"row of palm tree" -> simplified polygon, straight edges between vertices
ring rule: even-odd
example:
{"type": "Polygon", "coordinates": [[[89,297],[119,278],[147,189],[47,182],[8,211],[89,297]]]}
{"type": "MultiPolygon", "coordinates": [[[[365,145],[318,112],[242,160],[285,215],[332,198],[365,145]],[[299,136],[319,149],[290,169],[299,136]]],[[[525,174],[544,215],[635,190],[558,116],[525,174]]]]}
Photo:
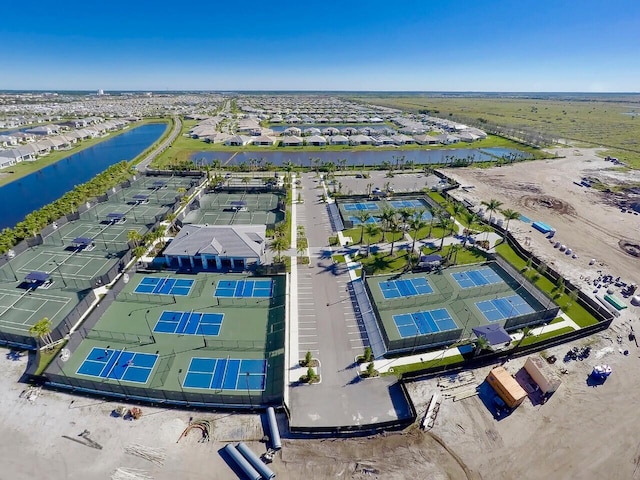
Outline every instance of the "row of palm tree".
{"type": "Polygon", "coordinates": [[[133,243],[134,247],[132,251],[134,257],[137,259],[141,258],[152,244],[158,240],[162,239],[165,235],[166,231],[166,227],[160,225],[153,231],[148,232],[144,235],[140,234],[137,230],[129,230],[127,234],[127,240],[132,243],[133,243]]]}
{"type": "Polygon", "coordinates": [[[361,211],[356,216],[360,222],[361,230],[361,234],[359,243],[363,243],[365,233],[367,234],[368,240],[367,252],[369,251],[372,238],[382,232],[382,242],[386,241],[386,233],[392,233],[390,254],[393,254],[397,233],[404,231],[410,231],[412,234],[412,243],[411,252],[415,252],[415,244],[420,231],[429,226],[429,230],[427,236],[431,236],[434,226],[442,230],[440,249],[444,247],[444,239],[454,231],[455,223],[444,209],[434,209],[429,224],[423,218],[423,211],[410,208],[393,209],[386,206],[379,215],[372,216],[368,211],[361,211]],[[374,218],[380,220],[380,225],[370,220],[374,218]]]}
{"type": "Polygon", "coordinates": [[[60,218],[76,211],[79,206],[88,200],[103,194],[111,188],[129,179],[134,172],[133,168],[127,161],[122,161],[108,168],[86,183],[78,185],[60,198],[36,211],[29,213],[22,221],[17,223],[13,229],[5,227],[0,234],[0,253],[4,253],[23,240],[35,235],[46,226],[60,218]]]}

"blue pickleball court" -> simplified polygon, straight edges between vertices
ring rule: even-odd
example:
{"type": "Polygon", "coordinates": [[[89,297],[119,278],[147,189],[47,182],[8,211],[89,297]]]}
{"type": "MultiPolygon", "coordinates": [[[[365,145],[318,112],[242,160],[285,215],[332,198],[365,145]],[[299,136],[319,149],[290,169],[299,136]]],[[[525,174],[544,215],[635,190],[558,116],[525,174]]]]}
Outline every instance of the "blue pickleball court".
{"type": "Polygon", "coordinates": [[[153,277],[149,277],[145,276],[140,282],[134,291],[134,293],[152,294],[159,295],[165,295],[188,296],[195,280],[187,279],[177,279],[153,277]]]}
{"type": "Polygon", "coordinates": [[[241,280],[219,281],[213,296],[227,298],[246,298],[250,297],[261,298],[267,298],[271,297],[273,283],[271,279],[265,280],[241,280]]]}
{"type": "Polygon", "coordinates": [[[184,378],[183,387],[188,388],[218,390],[261,391],[265,389],[266,381],[267,361],[259,359],[243,359],[205,358],[193,357],[184,378]]]}
{"type": "Polygon", "coordinates": [[[208,313],[175,311],[163,311],[153,329],[154,333],[159,333],[185,335],[195,335],[218,336],[220,332],[225,314],[219,313],[208,313]]]}
{"type": "Polygon", "coordinates": [[[107,349],[94,347],[87,356],[76,372],[79,375],[90,376],[98,378],[114,379],[120,381],[125,381],[144,384],[147,383],[153,369],[158,358],[157,354],[140,353],[131,351],[107,349]]]}

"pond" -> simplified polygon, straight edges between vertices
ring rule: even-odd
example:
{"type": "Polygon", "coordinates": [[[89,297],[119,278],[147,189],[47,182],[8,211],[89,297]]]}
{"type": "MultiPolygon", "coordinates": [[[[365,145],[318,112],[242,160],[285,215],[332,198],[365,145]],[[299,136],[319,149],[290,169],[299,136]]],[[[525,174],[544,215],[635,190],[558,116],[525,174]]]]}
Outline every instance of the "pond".
{"type": "Polygon", "coordinates": [[[283,151],[220,152],[204,151],[194,152],[191,156],[191,160],[210,164],[214,160],[219,160],[223,165],[232,166],[243,164],[248,164],[250,159],[258,159],[262,165],[269,163],[275,166],[281,166],[290,161],[297,166],[312,167],[315,159],[319,159],[320,163],[331,162],[337,163],[341,159],[346,159],[346,165],[365,166],[379,165],[386,161],[395,162],[399,160],[406,161],[412,161],[416,164],[438,164],[449,163],[457,159],[462,160],[471,158],[475,161],[487,161],[513,154],[526,159],[529,154],[515,149],[499,148],[491,148],[477,149],[464,148],[458,149],[403,150],[393,151],[386,150],[350,151],[283,151]]]}
{"type": "Polygon", "coordinates": [[[0,229],[13,226],[24,218],[27,214],[56,200],[79,184],[86,182],[110,166],[124,160],[132,160],[159,139],[168,125],[163,123],[141,125],[140,126],[74,154],[55,163],[6,185],[0,188],[0,229]]]}

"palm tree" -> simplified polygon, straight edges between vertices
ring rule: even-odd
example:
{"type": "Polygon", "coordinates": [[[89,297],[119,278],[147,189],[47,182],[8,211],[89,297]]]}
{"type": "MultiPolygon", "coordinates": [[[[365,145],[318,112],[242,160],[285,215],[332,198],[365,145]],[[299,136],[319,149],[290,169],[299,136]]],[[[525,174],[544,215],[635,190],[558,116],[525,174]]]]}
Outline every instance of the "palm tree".
{"type": "Polygon", "coordinates": [[[477,225],[479,219],[477,214],[473,212],[468,212],[464,215],[467,226],[467,235],[464,236],[463,243],[462,245],[465,246],[468,239],[471,235],[471,231],[473,230],[474,225],[477,225]]]}
{"type": "Polygon", "coordinates": [[[383,238],[382,236],[383,243],[385,240],[385,232],[387,231],[390,224],[394,219],[396,215],[396,210],[392,208],[388,207],[384,207],[381,214],[376,217],[381,220],[382,226],[383,238]]]}
{"type": "Polygon", "coordinates": [[[363,241],[364,229],[367,224],[368,221],[372,218],[371,214],[367,211],[360,211],[356,216],[356,218],[360,221],[361,229],[361,235],[359,243],[361,244],[363,241]]]}
{"type": "Polygon", "coordinates": [[[485,206],[486,206],[487,210],[490,214],[489,223],[490,225],[492,222],[492,215],[502,206],[502,202],[499,201],[495,199],[491,199],[488,201],[482,201],[481,204],[485,206]]]}
{"type": "Polygon", "coordinates": [[[453,257],[452,263],[454,266],[456,263],[459,250],[463,247],[459,244],[451,244],[449,250],[447,257],[447,260],[451,260],[453,257]]]}
{"type": "Polygon", "coordinates": [[[415,215],[416,211],[415,209],[406,207],[402,207],[398,212],[399,215],[401,219],[403,226],[406,228],[407,225],[409,220],[410,219],[415,215]]]}
{"type": "Polygon", "coordinates": [[[445,210],[439,207],[435,207],[431,212],[431,218],[429,222],[429,230],[427,234],[427,237],[431,237],[431,235],[433,227],[435,221],[441,217],[446,214],[445,210]]]}
{"type": "Polygon", "coordinates": [[[29,328],[29,333],[34,336],[41,340],[46,345],[53,343],[50,335],[52,328],[52,323],[46,316],[29,328]]]}
{"type": "Polygon", "coordinates": [[[474,350],[474,354],[472,355],[476,356],[482,352],[484,350],[490,350],[491,348],[489,343],[485,336],[478,336],[474,341],[475,348],[474,350]]]}
{"type": "Polygon", "coordinates": [[[367,257],[369,256],[370,250],[371,241],[373,237],[380,233],[380,228],[377,224],[373,223],[368,223],[365,225],[365,229],[368,236],[367,241],[367,257]]]}
{"type": "Polygon", "coordinates": [[[282,251],[287,248],[287,243],[285,237],[281,236],[276,236],[271,243],[270,247],[271,251],[277,252],[277,261],[279,262],[281,261],[282,251]]]}
{"type": "Polygon", "coordinates": [[[532,331],[530,327],[524,327],[521,332],[522,332],[522,336],[518,342],[516,348],[520,347],[520,346],[526,337],[528,337],[532,335],[532,331]]]}
{"type": "Polygon", "coordinates": [[[440,250],[443,250],[444,239],[448,234],[452,232],[454,223],[451,219],[444,216],[440,218],[437,226],[442,229],[442,235],[441,239],[440,250]]]}
{"type": "Polygon", "coordinates": [[[520,213],[514,210],[510,209],[502,209],[500,211],[504,217],[507,223],[506,222],[505,231],[508,232],[509,230],[509,224],[511,220],[515,220],[520,218],[520,213]]]}
{"type": "Polygon", "coordinates": [[[396,238],[396,234],[402,231],[401,227],[396,218],[394,216],[388,225],[388,231],[392,234],[391,247],[390,254],[393,255],[394,243],[395,245],[396,238]]]}
{"type": "Polygon", "coordinates": [[[137,247],[140,243],[142,239],[142,235],[136,230],[130,230],[127,234],[127,239],[129,242],[133,242],[134,246],[136,246],[137,247]]]}
{"type": "Polygon", "coordinates": [[[420,212],[419,212],[410,220],[409,225],[412,232],[412,247],[409,253],[408,258],[410,259],[413,254],[415,250],[415,245],[417,237],[419,231],[427,226],[426,222],[423,220],[420,212]]]}
{"type": "Polygon", "coordinates": [[[144,256],[147,250],[146,247],[140,245],[140,246],[135,247],[132,251],[133,256],[137,259],[135,260],[142,258],[140,257],[144,256]]]}

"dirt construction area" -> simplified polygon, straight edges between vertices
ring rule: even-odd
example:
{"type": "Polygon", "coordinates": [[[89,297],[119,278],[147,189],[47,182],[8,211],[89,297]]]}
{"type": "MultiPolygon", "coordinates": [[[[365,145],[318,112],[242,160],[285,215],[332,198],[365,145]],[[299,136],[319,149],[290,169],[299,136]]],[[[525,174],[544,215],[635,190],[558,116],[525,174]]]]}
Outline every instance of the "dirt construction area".
{"type": "MultiPolygon", "coordinates": [[[[472,202],[479,208],[483,208],[480,202],[495,199],[503,202],[502,207],[516,210],[532,221],[541,221],[555,229],[556,233],[551,241],[529,224],[518,220],[510,221],[509,228],[522,245],[526,245],[538,256],[563,273],[565,277],[589,291],[593,289],[593,280],[599,276],[598,270],[628,283],[640,284],[640,258],[634,255],[634,246],[639,243],[640,215],[623,211],[614,204],[610,195],[592,188],[578,185],[583,177],[600,179],[604,184],[612,186],[638,181],[636,171],[616,170],[614,165],[597,156],[594,149],[570,149],[558,150],[558,155],[566,158],[521,163],[488,169],[470,168],[447,169],[442,171],[465,187],[450,191],[455,198],[472,202]],[[563,245],[567,248],[560,251],[559,245],[563,245]],[[593,258],[594,264],[588,265],[593,258]],[[571,254],[565,253],[570,248],[571,254]]],[[[495,217],[502,218],[498,212],[495,217]]]]}
{"type": "MultiPolygon", "coordinates": [[[[26,385],[17,382],[27,366],[27,357],[9,354],[4,350],[0,362],[0,411],[0,458],[3,473],[0,477],[21,480],[40,478],[60,480],[150,480],[221,480],[244,479],[242,473],[232,468],[221,450],[226,444],[244,441],[259,456],[267,450],[265,444],[260,442],[264,434],[260,416],[153,408],[142,405],[142,417],[135,421],[111,416],[118,405],[133,405],[45,390],[30,393],[26,385]],[[190,420],[208,419],[212,423],[211,440],[203,443],[201,432],[194,430],[177,442],[190,420]],[[146,458],[128,452],[144,452],[146,458]]],[[[342,479],[380,479],[399,480],[407,478],[451,479],[466,478],[464,471],[453,456],[430,436],[414,432],[348,440],[322,439],[290,439],[283,435],[283,447],[270,466],[279,479],[299,480],[342,479]]]]}

